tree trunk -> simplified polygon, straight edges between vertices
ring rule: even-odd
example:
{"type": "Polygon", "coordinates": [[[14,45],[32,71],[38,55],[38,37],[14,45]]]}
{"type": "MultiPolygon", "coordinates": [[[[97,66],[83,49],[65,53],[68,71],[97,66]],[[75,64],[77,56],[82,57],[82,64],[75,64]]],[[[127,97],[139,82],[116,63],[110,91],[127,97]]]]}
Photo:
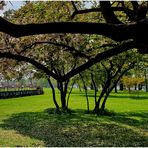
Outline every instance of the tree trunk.
{"type": "Polygon", "coordinates": [[[117,83],[115,86],[115,93],[119,92],[117,90],[117,83]]]}
{"type": "Polygon", "coordinates": [[[94,90],[95,89],[93,83],[93,81],[90,85],[91,90],[94,90]]]}
{"type": "Polygon", "coordinates": [[[59,106],[56,100],[55,90],[49,77],[48,80],[48,81],[51,88],[52,89],[53,101],[55,105],[57,110],[59,110],[59,106]]]}
{"type": "Polygon", "coordinates": [[[138,90],[142,90],[142,84],[138,84],[138,90]]]}
{"type": "Polygon", "coordinates": [[[65,111],[68,109],[66,105],[66,97],[68,86],[69,80],[68,80],[64,82],[58,81],[58,88],[60,92],[61,102],[62,110],[65,111]]]}
{"type": "Polygon", "coordinates": [[[87,92],[87,88],[85,88],[86,99],[87,105],[87,111],[89,112],[90,111],[89,106],[89,101],[87,92]]]}
{"type": "Polygon", "coordinates": [[[61,82],[57,83],[59,84],[58,87],[59,91],[60,89],[60,93],[61,105],[61,106],[64,111],[66,107],[66,103],[65,94],[63,88],[63,83],[61,82]]]}
{"type": "Polygon", "coordinates": [[[111,92],[107,92],[102,103],[99,113],[102,115],[106,114],[105,113],[105,107],[107,99],[110,93],[111,92]]]}
{"type": "Polygon", "coordinates": [[[75,85],[75,80],[72,84],[71,88],[68,94],[67,101],[67,109],[68,107],[70,95],[73,89],[74,83],[75,85]]]}
{"type": "Polygon", "coordinates": [[[130,86],[128,86],[128,90],[130,94],[131,91],[130,86]]]}
{"type": "Polygon", "coordinates": [[[94,112],[98,114],[99,112],[99,108],[101,100],[104,95],[107,91],[108,87],[109,88],[111,81],[112,80],[108,78],[106,82],[105,83],[104,87],[101,88],[103,88],[98,100],[94,109],[94,112]]]}
{"type": "Polygon", "coordinates": [[[144,73],[145,83],[145,87],[147,93],[148,91],[148,84],[147,73],[145,69],[144,73]]]}
{"type": "Polygon", "coordinates": [[[146,92],[148,92],[148,84],[147,83],[145,84],[146,92]]]}
{"type": "Polygon", "coordinates": [[[95,94],[94,99],[95,97],[95,106],[97,102],[97,92],[98,90],[95,82],[94,79],[93,73],[91,73],[92,84],[95,92],[94,96],[95,94]]]}
{"type": "Polygon", "coordinates": [[[82,91],[81,88],[80,84],[78,82],[79,91],[81,92],[82,91]]]}
{"type": "Polygon", "coordinates": [[[61,93],[61,101],[62,109],[65,110],[67,109],[66,104],[66,95],[64,91],[59,92],[61,93]]]}
{"type": "Polygon", "coordinates": [[[137,84],[135,84],[135,90],[137,90],[137,84]]]}
{"type": "Polygon", "coordinates": [[[90,111],[89,108],[89,101],[87,91],[87,87],[84,80],[82,75],[80,73],[81,80],[82,78],[83,85],[85,92],[86,99],[87,107],[87,111],[89,112],[90,111]]]}
{"type": "Polygon", "coordinates": [[[123,83],[120,82],[120,91],[123,91],[123,83]]]}
{"type": "Polygon", "coordinates": [[[104,95],[106,90],[105,89],[104,87],[101,93],[97,102],[96,103],[95,107],[93,111],[95,111],[93,112],[98,114],[99,113],[99,109],[101,100],[104,95]]]}

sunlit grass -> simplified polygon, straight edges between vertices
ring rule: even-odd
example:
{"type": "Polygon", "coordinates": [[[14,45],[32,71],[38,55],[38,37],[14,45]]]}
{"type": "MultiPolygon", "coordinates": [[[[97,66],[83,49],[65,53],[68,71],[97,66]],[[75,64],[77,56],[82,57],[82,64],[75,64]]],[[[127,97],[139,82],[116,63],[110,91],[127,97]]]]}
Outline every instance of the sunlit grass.
{"type": "MultiPolygon", "coordinates": [[[[113,110],[116,114],[113,116],[98,116],[91,114],[85,114],[86,106],[86,101],[84,92],[79,93],[79,90],[74,90],[72,94],[70,99],[69,106],[73,111],[71,115],[65,115],[47,114],[46,109],[54,107],[51,90],[45,88],[45,95],[24,97],[12,99],[6,99],[0,100],[0,146],[14,146],[12,147],[21,146],[76,146],[131,146],[148,146],[148,94],[144,92],[140,92],[139,94],[130,94],[127,92],[112,93],[109,98],[106,106],[108,110],[113,110]]],[[[93,91],[89,91],[90,108],[93,109],[94,105],[93,91]]],[[[59,97],[58,91],[56,96],[59,97]]]]}

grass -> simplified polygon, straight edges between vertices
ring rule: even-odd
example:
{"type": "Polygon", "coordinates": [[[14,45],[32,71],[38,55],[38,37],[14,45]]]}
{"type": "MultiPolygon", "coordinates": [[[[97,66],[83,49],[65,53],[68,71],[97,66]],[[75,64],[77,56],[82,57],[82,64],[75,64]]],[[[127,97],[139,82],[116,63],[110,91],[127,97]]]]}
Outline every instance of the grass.
{"type": "MultiPolygon", "coordinates": [[[[109,98],[107,102],[107,109],[115,111],[115,116],[98,116],[91,114],[85,114],[86,105],[85,96],[84,92],[79,92],[78,90],[74,90],[72,94],[70,99],[69,106],[74,112],[70,115],[61,115],[47,114],[46,109],[54,107],[52,100],[51,90],[45,89],[45,95],[34,96],[0,100],[0,147],[6,146],[17,147],[28,147],[49,146],[58,146],[62,147],[77,146],[77,147],[82,146],[98,146],[96,147],[105,146],[110,146],[115,147],[122,146],[122,147],[129,146],[136,147],[144,146],[148,146],[148,93],[141,92],[138,94],[130,94],[127,92],[119,92],[118,94],[112,93],[109,98]]],[[[90,107],[92,110],[94,105],[93,93],[91,90],[89,93],[90,107]]],[[[59,95],[57,92],[57,98],[59,95]]]]}

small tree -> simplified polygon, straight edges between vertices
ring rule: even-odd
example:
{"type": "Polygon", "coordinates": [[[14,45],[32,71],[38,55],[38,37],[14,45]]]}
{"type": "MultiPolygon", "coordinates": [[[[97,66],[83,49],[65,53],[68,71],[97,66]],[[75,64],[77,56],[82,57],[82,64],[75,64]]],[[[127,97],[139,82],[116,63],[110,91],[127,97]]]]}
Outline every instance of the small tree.
{"type": "Polygon", "coordinates": [[[118,56],[113,57],[107,61],[103,61],[101,64],[102,66],[101,70],[102,72],[102,78],[101,76],[102,81],[101,81],[102,86],[102,90],[98,99],[95,106],[94,111],[96,113],[101,114],[105,114],[105,108],[106,102],[108,98],[108,97],[111,92],[115,87],[124,74],[131,69],[134,68],[136,61],[136,59],[131,57],[130,54],[132,53],[127,53],[124,55],[122,54],[118,56]],[[102,105],[101,103],[102,101],[102,105]]]}

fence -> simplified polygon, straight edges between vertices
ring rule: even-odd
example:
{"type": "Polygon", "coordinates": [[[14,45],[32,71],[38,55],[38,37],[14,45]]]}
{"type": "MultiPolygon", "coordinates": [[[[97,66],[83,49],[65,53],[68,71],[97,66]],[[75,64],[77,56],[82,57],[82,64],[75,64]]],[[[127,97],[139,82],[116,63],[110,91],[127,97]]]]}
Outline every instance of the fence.
{"type": "Polygon", "coordinates": [[[26,96],[39,95],[44,94],[43,90],[41,87],[40,89],[32,90],[28,90],[14,91],[4,91],[0,92],[0,99],[13,98],[26,96]]]}

